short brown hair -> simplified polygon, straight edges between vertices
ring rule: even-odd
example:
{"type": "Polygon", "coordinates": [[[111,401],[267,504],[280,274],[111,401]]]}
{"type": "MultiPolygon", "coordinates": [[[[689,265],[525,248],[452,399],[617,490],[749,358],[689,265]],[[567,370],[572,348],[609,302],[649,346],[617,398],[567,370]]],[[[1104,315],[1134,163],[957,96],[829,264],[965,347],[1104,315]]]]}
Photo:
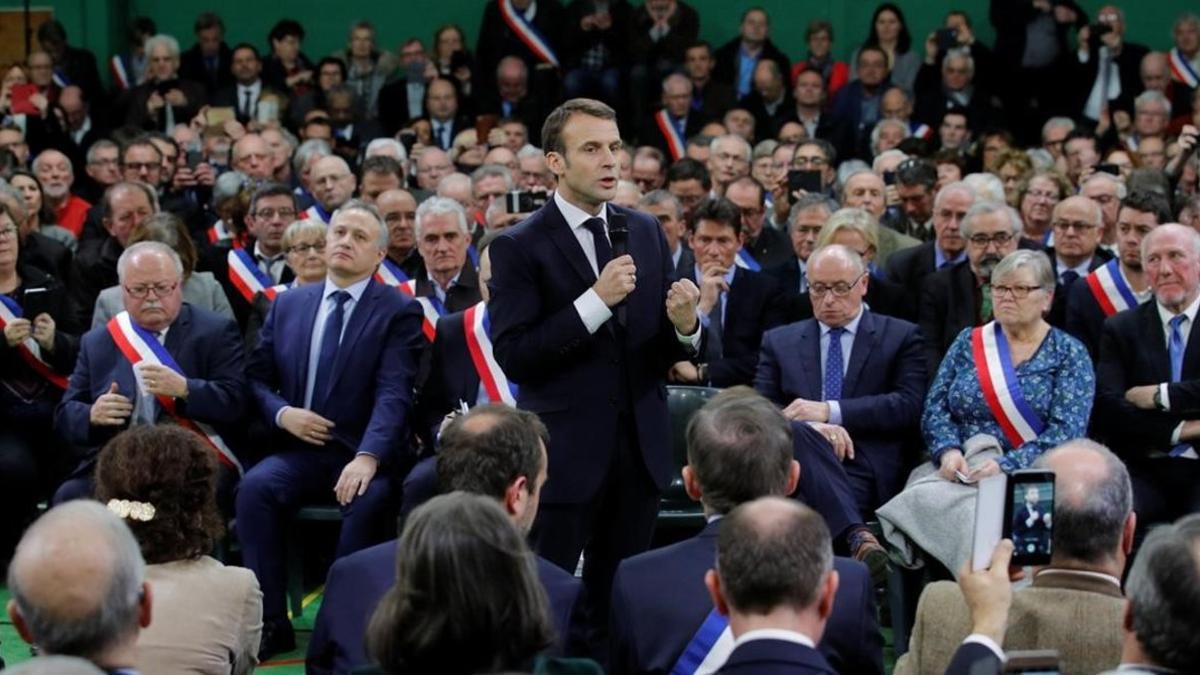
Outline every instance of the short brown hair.
{"type": "Polygon", "coordinates": [[[156,511],[149,521],[125,519],[139,543],[147,564],[193,559],[208,553],[224,529],[216,504],[216,484],[217,468],[214,451],[205,445],[195,433],[173,425],[138,426],[117,435],[100,452],[96,469],[96,498],[104,504],[113,498],[150,503],[156,511]]]}
{"type": "Polygon", "coordinates": [[[542,148],[545,153],[556,152],[561,154],[566,152],[561,137],[566,123],[573,114],[581,114],[605,120],[616,120],[616,113],[610,106],[598,100],[583,98],[575,98],[565,102],[552,111],[547,117],[542,127],[542,148]]]}

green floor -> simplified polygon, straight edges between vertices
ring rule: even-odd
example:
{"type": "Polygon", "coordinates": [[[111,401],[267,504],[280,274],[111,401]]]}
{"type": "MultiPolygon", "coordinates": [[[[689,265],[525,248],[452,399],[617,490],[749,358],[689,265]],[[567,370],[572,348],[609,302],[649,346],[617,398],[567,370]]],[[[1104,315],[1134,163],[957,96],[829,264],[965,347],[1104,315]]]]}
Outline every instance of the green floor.
{"type": "MultiPolygon", "coordinates": [[[[260,666],[256,671],[278,675],[302,675],[304,671],[304,657],[317,611],[320,605],[321,597],[320,592],[313,592],[306,600],[304,615],[293,622],[296,631],[297,647],[295,651],[277,656],[270,661],[260,666]]],[[[8,617],[7,612],[3,612],[3,617],[0,621],[0,652],[6,664],[12,665],[30,658],[29,648],[19,636],[8,617]]],[[[6,607],[9,597],[8,590],[0,585],[0,602],[6,607]]]]}

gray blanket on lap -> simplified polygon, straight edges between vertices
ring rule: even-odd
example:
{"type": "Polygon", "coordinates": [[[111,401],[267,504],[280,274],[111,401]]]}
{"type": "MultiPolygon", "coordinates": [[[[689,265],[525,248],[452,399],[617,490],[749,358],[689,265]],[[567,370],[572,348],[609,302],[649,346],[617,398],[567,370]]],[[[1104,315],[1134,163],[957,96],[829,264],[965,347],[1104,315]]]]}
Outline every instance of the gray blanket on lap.
{"type": "MultiPolygon", "coordinates": [[[[892,549],[893,561],[905,567],[916,568],[922,565],[917,552],[922,551],[938,560],[956,575],[963,562],[970,560],[977,490],[976,486],[943,479],[931,462],[924,462],[911,473],[904,490],[876,511],[884,536],[892,549]]],[[[1003,454],[998,442],[992,435],[979,434],[964,442],[964,457],[972,471],[989,459],[998,460],[1003,454]]]]}

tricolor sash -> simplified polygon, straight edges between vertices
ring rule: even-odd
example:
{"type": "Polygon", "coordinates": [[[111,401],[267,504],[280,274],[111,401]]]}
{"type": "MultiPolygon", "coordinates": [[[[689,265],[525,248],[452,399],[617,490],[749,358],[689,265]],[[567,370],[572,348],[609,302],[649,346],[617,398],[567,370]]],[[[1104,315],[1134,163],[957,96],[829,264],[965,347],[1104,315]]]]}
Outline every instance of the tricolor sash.
{"type": "Polygon", "coordinates": [[[761,271],[761,266],[758,262],[745,248],[740,248],[735,259],[735,266],[756,272],[761,271]]]}
{"type": "Polygon", "coordinates": [[[1017,448],[1037,438],[1046,426],[1028,404],[1020,388],[1006,338],[1000,325],[993,321],[972,330],[972,351],[983,395],[992,415],[1000,425],[1011,446],[1017,448]]]}
{"type": "Polygon", "coordinates": [[[728,619],[714,609],[709,614],[687,645],[670,672],[673,675],[705,675],[716,672],[728,658],[733,649],[734,639],[728,625],[728,619]]]}
{"type": "Polygon", "coordinates": [[[1168,59],[1171,72],[1175,80],[1184,84],[1191,88],[1195,88],[1200,85],[1200,75],[1188,59],[1176,48],[1171,49],[1168,53],[1168,59]]]}
{"type": "Polygon", "coordinates": [[[513,5],[511,0],[497,0],[502,19],[524,45],[541,61],[557,67],[560,65],[558,58],[543,35],[513,5]]]}
{"type": "MultiPolygon", "coordinates": [[[[42,358],[40,346],[31,336],[15,347],[16,351],[27,364],[36,372],[51,383],[60,389],[66,390],[68,382],[66,377],[58,373],[42,358]]],[[[13,300],[5,295],[0,295],[0,332],[15,319],[23,318],[22,308],[13,300]]]]}
{"type": "Polygon", "coordinates": [[[436,297],[419,297],[416,292],[416,281],[408,278],[401,268],[385,258],[375,274],[376,281],[395,288],[401,293],[414,299],[421,305],[424,317],[422,329],[423,333],[429,342],[434,342],[436,335],[436,326],[439,318],[447,312],[443,303],[436,297]]]}
{"type": "Polygon", "coordinates": [[[490,334],[490,321],[485,302],[480,302],[464,311],[464,329],[467,346],[477,373],[490,401],[494,403],[502,403],[515,407],[518,387],[508,379],[495,359],[490,334]]]}
{"type": "Polygon", "coordinates": [[[73,83],[71,81],[67,76],[64,70],[60,68],[53,68],[52,79],[53,83],[61,89],[68,87],[73,83]]]}
{"type": "Polygon", "coordinates": [[[654,119],[656,124],[666,141],[669,153],[672,161],[677,161],[684,157],[686,149],[685,140],[680,135],[672,122],[666,109],[661,109],[655,114],[654,119]]]}
{"type": "Polygon", "coordinates": [[[311,220],[328,225],[332,214],[328,213],[318,204],[315,203],[304,211],[299,219],[302,220],[311,220]]]}
{"type": "Polygon", "coordinates": [[[274,300],[277,293],[277,289],[271,278],[258,267],[253,258],[245,249],[236,248],[227,253],[228,270],[230,282],[235,286],[248,303],[252,303],[256,294],[261,292],[270,300],[274,300]]]}
{"type": "Polygon", "coordinates": [[[927,125],[922,123],[915,126],[911,132],[913,137],[923,139],[929,139],[932,135],[932,129],[927,125]]]}
{"type": "MultiPolygon", "coordinates": [[[[410,281],[410,279],[400,266],[389,259],[385,258],[380,265],[376,274],[376,279],[386,285],[393,287],[398,287],[402,284],[410,281]]],[[[414,295],[410,291],[409,295],[414,295]]]]}
{"type": "Polygon", "coordinates": [[[124,91],[128,90],[134,86],[132,82],[132,74],[126,65],[122,56],[118,54],[112,56],[110,60],[110,70],[114,82],[120,90],[124,91]]]}
{"type": "Polygon", "coordinates": [[[234,240],[234,235],[225,224],[223,220],[219,220],[206,231],[207,238],[210,244],[216,244],[223,241],[234,240]]]}
{"type": "Polygon", "coordinates": [[[1086,282],[1093,295],[1103,311],[1106,317],[1137,306],[1139,303],[1134,293],[1119,270],[1119,261],[1115,259],[1095,270],[1086,277],[1086,282]]]}
{"type": "MultiPolygon", "coordinates": [[[[167,367],[186,378],[186,375],[161,343],[145,329],[133,323],[127,311],[122,311],[108,322],[107,329],[119,350],[134,367],[143,362],[149,364],[167,367]]],[[[234,469],[241,475],[243,471],[239,461],[223,440],[211,426],[187,418],[178,412],[174,398],[156,394],[156,399],[166,412],[181,426],[199,435],[216,454],[219,461],[223,464],[234,469]]]]}
{"type": "Polygon", "coordinates": [[[422,328],[424,334],[428,341],[432,343],[435,339],[436,335],[436,328],[439,318],[446,313],[445,305],[436,297],[422,297],[413,295],[413,299],[421,305],[424,317],[422,328]]]}

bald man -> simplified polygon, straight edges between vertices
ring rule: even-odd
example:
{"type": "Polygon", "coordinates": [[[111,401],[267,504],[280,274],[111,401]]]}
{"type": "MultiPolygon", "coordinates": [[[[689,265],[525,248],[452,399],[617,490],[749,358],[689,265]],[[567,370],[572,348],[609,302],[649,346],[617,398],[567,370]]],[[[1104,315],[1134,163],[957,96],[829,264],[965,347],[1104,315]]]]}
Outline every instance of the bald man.
{"type": "Polygon", "coordinates": [[[232,148],[232,165],[235,170],[239,171],[253,179],[264,181],[272,180],[275,172],[274,155],[266,140],[258,134],[247,134],[237,141],[232,148]]]}
{"type": "Polygon", "coordinates": [[[682,74],[675,73],[666,77],[662,82],[661,108],[642,123],[640,138],[642,144],[653,146],[664,152],[671,162],[684,157],[686,140],[697,134],[705,121],[691,110],[693,87],[692,81],[682,74]]]}
{"type": "Polygon", "coordinates": [[[329,225],[331,214],[352,197],[357,186],[357,179],[344,159],[337,156],[329,156],[318,159],[312,170],[310,183],[316,202],[304,212],[304,218],[317,220],[329,225]]]}
{"type": "Polygon", "coordinates": [[[383,192],[376,198],[376,206],[384,220],[389,232],[389,238],[387,259],[400,268],[410,280],[425,276],[425,266],[417,247],[415,229],[417,201],[411,192],[403,189],[391,189],[383,192]]]}
{"type": "Polygon", "coordinates": [[[28,529],[17,548],[9,569],[8,586],[12,596],[6,609],[20,637],[46,655],[59,654],[87,659],[106,672],[136,672],[135,646],[140,630],[151,622],[151,587],[145,580],[145,564],[136,540],[122,520],[97,502],[78,500],[56,507],[45,514],[28,529]]]}

